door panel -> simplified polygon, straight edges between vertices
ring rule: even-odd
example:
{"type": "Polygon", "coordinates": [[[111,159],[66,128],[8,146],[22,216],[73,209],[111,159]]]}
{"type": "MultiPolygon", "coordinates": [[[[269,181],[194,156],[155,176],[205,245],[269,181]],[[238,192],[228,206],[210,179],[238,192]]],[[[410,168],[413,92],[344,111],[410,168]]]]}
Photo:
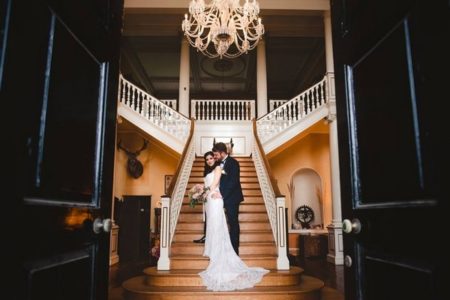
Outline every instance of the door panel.
{"type": "Polygon", "coordinates": [[[346,299],[448,299],[444,264],[448,261],[446,251],[439,243],[445,235],[444,206],[449,198],[444,175],[448,170],[448,148],[442,107],[445,103],[443,89],[449,64],[449,49],[441,43],[450,36],[450,10],[447,1],[436,1],[432,5],[426,1],[403,0],[397,1],[365,1],[341,0],[332,2],[333,42],[335,66],[337,117],[338,124],[342,206],[343,218],[353,222],[360,221],[361,231],[344,234],[344,253],[347,264],[345,271],[346,299]]]}
{"type": "Polygon", "coordinates": [[[35,174],[29,194],[28,201],[50,201],[54,203],[77,203],[81,205],[98,205],[99,187],[98,182],[99,176],[101,137],[102,131],[97,131],[97,127],[101,130],[104,122],[104,108],[105,64],[98,61],[61,20],[51,11],[49,17],[48,47],[42,105],[39,123],[39,138],[37,142],[37,158],[30,161],[37,162],[35,174]]]}
{"type": "Polygon", "coordinates": [[[424,180],[424,168],[427,164],[421,152],[421,139],[420,128],[423,122],[418,113],[411,57],[411,53],[408,18],[405,18],[375,45],[352,65],[347,67],[346,80],[348,87],[350,130],[353,134],[351,139],[353,160],[352,165],[354,181],[354,194],[355,208],[367,204],[387,204],[394,205],[399,202],[409,202],[427,198],[426,188],[424,180]],[[378,180],[370,180],[374,177],[378,180]]]}
{"type": "Polygon", "coordinates": [[[366,287],[366,293],[370,299],[437,299],[434,291],[433,280],[433,270],[428,266],[422,266],[415,263],[410,263],[396,259],[367,256],[365,261],[366,277],[367,286],[366,287]],[[385,276],[380,276],[380,274],[385,274],[385,276]],[[398,280],[403,278],[408,280],[398,280]]]}
{"type": "Polygon", "coordinates": [[[1,45],[4,56],[3,79],[1,93],[4,114],[11,116],[12,121],[7,124],[6,139],[10,145],[8,159],[14,167],[9,177],[11,183],[8,189],[13,195],[4,198],[8,203],[13,203],[19,212],[14,221],[21,225],[6,229],[7,233],[15,227],[20,228],[14,234],[14,244],[7,249],[20,258],[18,267],[14,266],[12,277],[18,280],[19,289],[13,290],[17,299],[107,299],[109,259],[109,241],[108,222],[101,223],[104,230],[94,234],[94,221],[111,218],[112,188],[114,161],[118,74],[123,0],[42,0],[30,1],[11,1],[7,42],[1,45]]]}
{"type": "Polygon", "coordinates": [[[60,254],[55,256],[24,263],[24,269],[26,270],[27,284],[30,287],[26,296],[29,299],[46,299],[50,300],[65,299],[71,299],[75,300],[80,299],[95,299],[94,295],[95,287],[93,283],[91,271],[94,267],[95,257],[95,249],[91,246],[82,249],[60,254]],[[88,276],[80,278],[79,274],[87,274],[88,276]]]}

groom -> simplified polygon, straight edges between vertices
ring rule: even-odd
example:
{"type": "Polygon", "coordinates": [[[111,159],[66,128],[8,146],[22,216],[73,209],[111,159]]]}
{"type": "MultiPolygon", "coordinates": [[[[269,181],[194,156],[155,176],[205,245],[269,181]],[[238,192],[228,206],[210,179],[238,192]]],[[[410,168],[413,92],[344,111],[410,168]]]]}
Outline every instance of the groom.
{"type": "Polygon", "coordinates": [[[222,173],[220,181],[220,192],[223,198],[225,211],[227,217],[230,233],[230,237],[232,245],[237,255],[239,255],[239,244],[240,228],[238,216],[239,212],[239,206],[243,199],[243,195],[240,180],[240,167],[238,161],[232,157],[228,155],[226,143],[219,142],[215,144],[212,151],[213,151],[215,158],[219,159],[222,169],[222,173]]]}

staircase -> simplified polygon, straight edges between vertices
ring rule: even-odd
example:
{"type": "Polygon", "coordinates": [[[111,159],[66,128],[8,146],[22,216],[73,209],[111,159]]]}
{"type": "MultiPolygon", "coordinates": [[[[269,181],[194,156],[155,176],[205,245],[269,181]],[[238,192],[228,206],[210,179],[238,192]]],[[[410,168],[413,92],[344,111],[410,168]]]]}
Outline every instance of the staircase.
{"type": "Polygon", "coordinates": [[[241,168],[241,183],[244,195],[244,200],[241,204],[239,217],[241,230],[240,239],[240,256],[247,265],[263,267],[271,270],[255,288],[229,292],[213,292],[206,290],[198,273],[207,267],[209,262],[208,258],[202,256],[204,245],[193,243],[192,240],[200,238],[203,234],[202,206],[191,208],[188,203],[187,190],[197,183],[203,183],[203,170],[204,162],[202,157],[197,157],[194,162],[179,217],[171,247],[171,271],[165,271],[157,270],[155,266],[145,269],[142,276],[131,278],[123,283],[125,299],[168,299],[172,300],[183,299],[293,299],[321,300],[321,290],[324,284],[318,279],[304,275],[301,268],[293,267],[285,271],[276,270],[277,250],[263,199],[254,164],[252,159],[248,157],[237,158],[241,168]]]}

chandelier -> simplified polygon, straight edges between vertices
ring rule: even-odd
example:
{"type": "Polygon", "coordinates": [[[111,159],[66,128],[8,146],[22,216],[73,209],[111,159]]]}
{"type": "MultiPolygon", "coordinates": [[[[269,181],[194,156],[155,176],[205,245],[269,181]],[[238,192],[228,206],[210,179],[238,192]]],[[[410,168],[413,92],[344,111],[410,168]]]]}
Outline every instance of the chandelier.
{"type": "Polygon", "coordinates": [[[259,40],[264,33],[264,27],[258,15],[260,10],[257,0],[246,0],[243,6],[240,5],[240,0],[211,0],[208,5],[204,0],[191,0],[189,7],[189,17],[187,13],[182,23],[182,29],[190,44],[207,56],[211,58],[219,57],[234,58],[239,56],[255,48],[259,40]]]}

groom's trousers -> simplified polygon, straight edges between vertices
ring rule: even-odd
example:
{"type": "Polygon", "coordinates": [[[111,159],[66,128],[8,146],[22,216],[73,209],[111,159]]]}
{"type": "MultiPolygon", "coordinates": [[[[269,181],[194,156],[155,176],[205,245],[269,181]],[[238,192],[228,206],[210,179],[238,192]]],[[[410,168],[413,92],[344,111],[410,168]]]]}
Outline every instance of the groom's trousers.
{"type": "Polygon", "coordinates": [[[239,204],[241,203],[237,202],[239,203],[231,203],[226,205],[225,210],[228,222],[231,243],[237,255],[239,255],[239,248],[240,232],[240,228],[238,216],[239,212],[239,204]]]}

